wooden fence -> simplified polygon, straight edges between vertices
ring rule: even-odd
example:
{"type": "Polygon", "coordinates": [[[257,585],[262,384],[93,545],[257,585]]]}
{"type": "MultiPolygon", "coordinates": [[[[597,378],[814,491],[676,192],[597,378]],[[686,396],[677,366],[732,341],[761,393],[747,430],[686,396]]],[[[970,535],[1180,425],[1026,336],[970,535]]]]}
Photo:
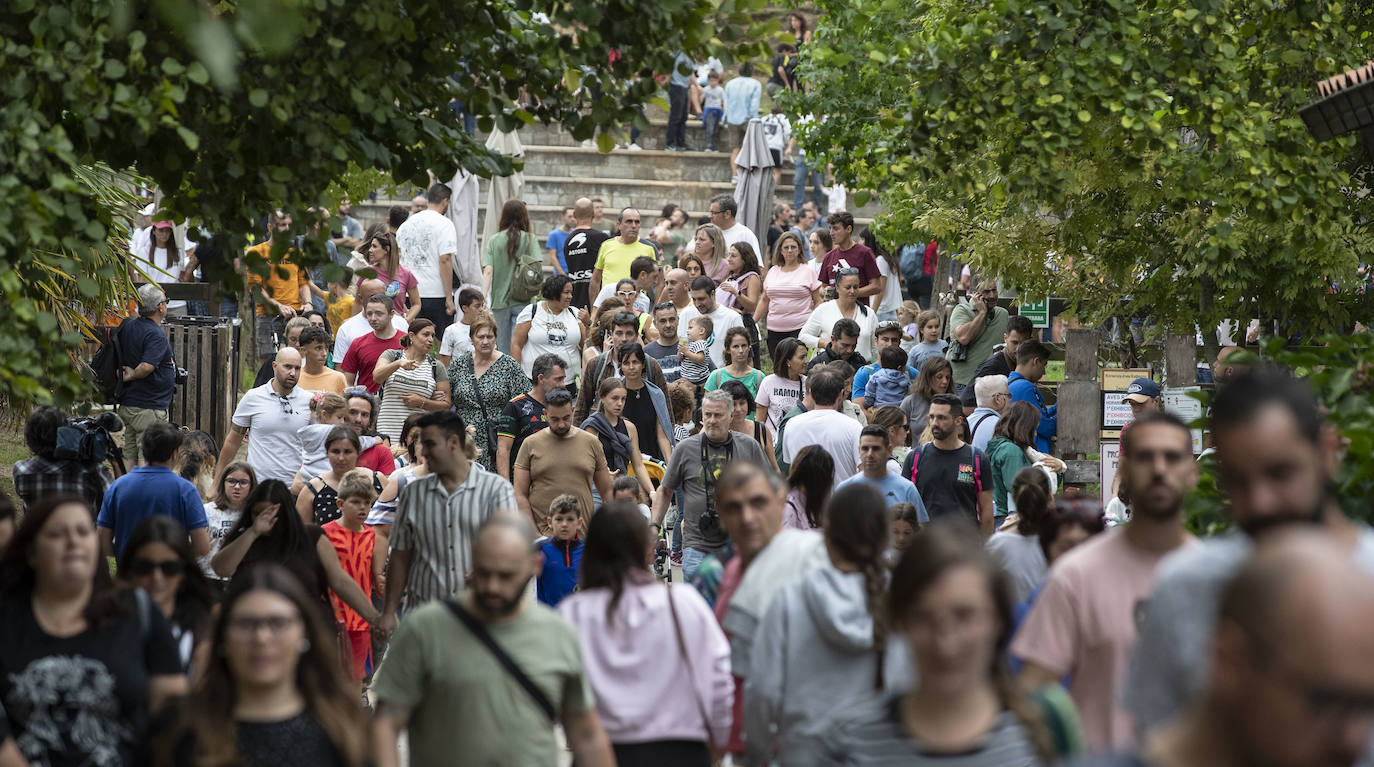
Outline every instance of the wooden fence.
{"type": "Polygon", "coordinates": [[[207,432],[219,443],[226,435],[239,393],[240,369],[238,350],[239,329],[231,321],[212,318],[170,317],[162,324],[171,344],[176,364],[187,370],[188,378],[184,384],[177,387],[169,411],[169,420],[174,423],[207,432]]]}

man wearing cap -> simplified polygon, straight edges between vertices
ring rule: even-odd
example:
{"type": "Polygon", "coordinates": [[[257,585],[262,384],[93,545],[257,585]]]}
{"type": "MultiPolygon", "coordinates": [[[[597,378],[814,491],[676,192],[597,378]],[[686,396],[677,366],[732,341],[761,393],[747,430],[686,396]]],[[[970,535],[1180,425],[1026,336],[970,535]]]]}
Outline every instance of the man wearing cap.
{"type": "Polygon", "coordinates": [[[1142,377],[1133,380],[1121,402],[1130,405],[1133,419],[1140,417],[1143,413],[1161,410],[1161,390],[1158,384],[1151,379],[1142,377]]]}
{"type": "Polygon", "coordinates": [[[120,385],[117,392],[117,412],[125,424],[123,450],[126,466],[130,468],[138,464],[142,433],[155,421],[168,421],[168,412],[175,387],[175,367],[170,343],[161,325],[167,315],[167,298],[156,284],[148,283],[138,287],[138,315],[123,322],[117,331],[120,351],[120,385]]]}

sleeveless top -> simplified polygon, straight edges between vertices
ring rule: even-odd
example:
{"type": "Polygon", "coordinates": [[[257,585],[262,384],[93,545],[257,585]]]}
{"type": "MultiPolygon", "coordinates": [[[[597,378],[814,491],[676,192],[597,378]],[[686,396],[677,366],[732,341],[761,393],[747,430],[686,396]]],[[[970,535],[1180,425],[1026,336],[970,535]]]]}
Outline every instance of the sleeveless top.
{"type": "MultiPolygon", "coordinates": [[[[322,478],[317,478],[306,484],[306,488],[315,496],[312,505],[313,525],[322,526],[341,517],[341,511],[337,503],[338,497],[337,490],[325,483],[322,478]],[[316,481],[320,483],[321,487],[315,488],[316,481]]],[[[379,496],[383,488],[378,472],[373,471],[373,485],[375,491],[379,496]]]]}

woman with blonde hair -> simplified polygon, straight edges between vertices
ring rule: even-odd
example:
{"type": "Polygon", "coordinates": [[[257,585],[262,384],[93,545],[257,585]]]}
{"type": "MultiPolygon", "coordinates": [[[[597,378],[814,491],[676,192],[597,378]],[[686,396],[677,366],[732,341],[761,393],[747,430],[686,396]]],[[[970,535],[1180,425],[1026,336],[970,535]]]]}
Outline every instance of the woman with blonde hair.
{"type": "Polygon", "coordinates": [[[721,229],[713,224],[704,224],[695,231],[692,254],[697,256],[702,263],[705,275],[710,277],[718,284],[725,278],[729,271],[728,256],[728,249],[721,229]]]}

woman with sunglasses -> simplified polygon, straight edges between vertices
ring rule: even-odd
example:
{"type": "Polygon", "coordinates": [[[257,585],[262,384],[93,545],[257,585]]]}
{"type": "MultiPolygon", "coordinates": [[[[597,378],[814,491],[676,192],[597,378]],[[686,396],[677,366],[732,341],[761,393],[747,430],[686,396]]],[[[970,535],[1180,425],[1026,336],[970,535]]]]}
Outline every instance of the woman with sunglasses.
{"type": "Polygon", "coordinates": [[[881,426],[887,430],[891,453],[888,465],[890,473],[900,474],[901,464],[911,449],[908,443],[910,434],[909,421],[906,413],[897,405],[886,405],[873,410],[869,419],[869,423],[881,426]]]}
{"type": "Polygon", "coordinates": [[[313,598],[287,570],[276,565],[262,563],[235,580],[211,629],[212,655],[202,678],[151,746],[147,763],[161,767],[215,764],[248,767],[275,767],[279,765],[317,765],[321,767],[361,767],[370,763],[369,730],[365,714],[342,671],[332,624],[313,605],[313,598]]]}
{"type": "Polygon", "coordinates": [[[167,621],[143,591],[115,588],[100,549],[92,510],[79,495],[48,495],[31,506],[0,561],[0,702],[3,706],[0,730],[0,764],[63,767],[97,764],[119,767],[138,764],[134,752],[149,729],[149,720],[167,700],[186,693],[186,678],[167,621]]]}
{"type": "Polygon", "coordinates": [[[799,333],[799,338],[810,347],[819,351],[828,347],[833,339],[830,338],[835,323],[842,318],[854,320],[859,326],[858,342],[855,351],[867,361],[874,357],[873,343],[876,326],[876,314],[869,308],[858,302],[860,275],[858,268],[847,267],[835,270],[836,298],[822,303],[814,309],[799,333]]]}
{"type": "MultiPolygon", "coordinates": [[[[376,271],[376,279],[387,285],[386,294],[394,299],[393,308],[396,313],[405,316],[407,323],[413,323],[419,314],[421,302],[417,279],[409,270],[400,264],[400,249],[393,234],[382,229],[370,231],[358,250],[367,258],[367,268],[376,271]]],[[[362,302],[354,301],[351,314],[359,314],[365,308],[362,302]]],[[[354,292],[367,277],[359,274],[354,292]]]]}
{"type": "Polygon", "coordinates": [[[118,568],[119,578],[126,584],[143,589],[168,620],[177,647],[182,669],[189,673],[195,648],[205,636],[204,629],[215,602],[211,585],[199,568],[189,546],[186,531],[178,522],[164,515],[154,515],[141,522],[131,534],[118,568]]]}
{"type": "Polygon", "coordinates": [[[210,564],[211,560],[220,549],[225,538],[237,522],[244,508],[245,501],[257,485],[255,472],[247,462],[234,461],[225,468],[214,487],[214,494],[211,501],[205,504],[204,509],[211,541],[210,552],[200,560],[201,570],[216,585],[224,586],[225,580],[217,575],[210,564]]]}

